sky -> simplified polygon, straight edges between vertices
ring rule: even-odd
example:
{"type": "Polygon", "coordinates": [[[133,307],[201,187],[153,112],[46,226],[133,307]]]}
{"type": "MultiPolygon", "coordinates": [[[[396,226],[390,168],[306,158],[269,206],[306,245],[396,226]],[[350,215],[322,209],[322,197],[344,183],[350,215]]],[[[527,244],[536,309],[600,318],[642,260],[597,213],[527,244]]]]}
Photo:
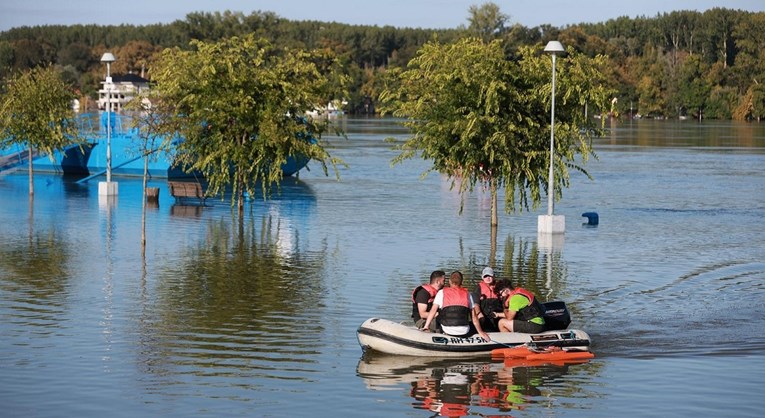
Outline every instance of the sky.
{"type": "MultiPolygon", "coordinates": [[[[256,11],[269,11],[289,20],[311,20],[351,24],[421,28],[454,28],[467,24],[468,10],[471,5],[481,5],[485,0],[333,0],[327,1],[285,0],[0,0],[0,32],[14,27],[59,24],[64,25],[85,24],[117,25],[122,24],[143,25],[184,20],[187,14],[193,12],[235,11],[248,15],[256,11]]],[[[696,10],[701,12],[716,7],[754,11],[765,11],[765,0],[645,0],[627,1],[605,0],[494,0],[502,12],[510,17],[509,23],[532,27],[545,24],[561,27],[569,24],[602,22],[622,16],[635,17],[654,17],[658,14],[678,10],[696,10]]]]}

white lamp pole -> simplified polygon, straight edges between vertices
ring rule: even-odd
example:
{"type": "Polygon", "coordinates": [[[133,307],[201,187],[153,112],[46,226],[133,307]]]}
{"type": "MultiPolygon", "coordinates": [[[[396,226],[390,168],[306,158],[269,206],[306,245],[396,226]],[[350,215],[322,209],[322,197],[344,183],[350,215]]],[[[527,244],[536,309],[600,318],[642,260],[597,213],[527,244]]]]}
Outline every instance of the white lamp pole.
{"type": "Polygon", "coordinates": [[[107,116],[107,128],[106,126],[107,136],[106,163],[107,164],[106,179],[106,183],[99,183],[99,194],[108,196],[117,194],[117,184],[111,182],[111,133],[112,129],[111,125],[111,114],[112,110],[111,97],[112,79],[110,75],[110,64],[116,60],[113,54],[108,51],[101,56],[101,62],[106,63],[107,71],[104,87],[107,97],[107,104],[106,108],[107,116]]]}
{"type": "Polygon", "coordinates": [[[563,233],[565,230],[565,220],[563,216],[554,216],[554,131],[555,109],[555,86],[556,64],[556,55],[565,51],[562,45],[559,41],[549,41],[544,50],[552,55],[552,82],[551,105],[550,153],[550,161],[548,179],[548,209],[546,217],[540,215],[538,227],[538,232],[555,233],[563,233]]]}

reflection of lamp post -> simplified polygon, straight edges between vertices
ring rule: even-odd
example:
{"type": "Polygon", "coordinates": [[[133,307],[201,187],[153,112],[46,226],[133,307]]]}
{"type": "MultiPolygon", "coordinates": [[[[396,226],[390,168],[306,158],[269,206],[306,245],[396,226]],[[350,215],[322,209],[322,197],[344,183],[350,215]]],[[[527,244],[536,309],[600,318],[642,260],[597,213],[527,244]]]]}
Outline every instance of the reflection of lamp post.
{"type": "Polygon", "coordinates": [[[554,142],[555,98],[555,85],[556,55],[565,51],[562,45],[559,41],[549,41],[544,50],[552,55],[552,82],[551,105],[550,153],[550,160],[548,180],[548,210],[547,215],[540,215],[538,221],[538,232],[557,234],[556,233],[565,233],[565,219],[563,215],[554,215],[554,142]]]}
{"type": "Polygon", "coordinates": [[[99,195],[104,195],[109,196],[118,194],[118,183],[111,183],[111,129],[112,131],[111,116],[112,109],[111,100],[112,79],[110,75],[110,64],[116,60],[113,54],[108,51],[101,56],[101,62],[105,63],[107,67],[106,79],[104,85],[107,97],[106,105],[107,119],[107,128],[106,126],[107,136],[106,163],[107,164],[106,177],[106,182],[99,182],[99,195]]]}

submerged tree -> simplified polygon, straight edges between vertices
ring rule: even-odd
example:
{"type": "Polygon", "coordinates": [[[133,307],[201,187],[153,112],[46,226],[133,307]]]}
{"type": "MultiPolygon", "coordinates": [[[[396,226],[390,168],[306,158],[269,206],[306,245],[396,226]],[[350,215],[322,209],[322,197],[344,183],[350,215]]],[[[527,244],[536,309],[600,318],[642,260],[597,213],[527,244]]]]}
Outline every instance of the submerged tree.
{"type": "MultiPolygon", "coordinates": [[[[463,197],[477,186],[488,187],[492,196],[492,229],[497,225],[497,189],[505,187],[505,212],[537,207],[548,186],[550,119],[551,61],[538,46],[520,48],[516,60],[507,60],[500,40],[487,43],[472,37],[453,44],[427,43],[381,97],[385,111],[406,119],[405,125],[410,129],[413,136],[400,146],[402,153],[394,159],[394,164],[418,156],[434,162],[427,172],[436,171],[448,175],[463,197]]],[[[587,173],[582,166],[592,154],[591,137],[597,132],[589,125],[585,112],[586,104],[603,110],[612,92],[605,87],[605,77],[599,67],[605,65],[605,57],[588,58],[569,50],[569,55],[559,61],[556,105],[555,176],[554,193],[559,199],[563,188],[569,185],[569,168],[587,173]]]]}
{"type": "Polygon", "coordinates": [[[254,190],[259,184],[265,197],[269,196],[273,188],[283,176],[282,167],[290,157],[306,158],[319,162],[327,176],[329,163],[337,175],[336,165],[340,161],[330,156],[318,141],[327,126],[326,122],[298,116],[307,110],[316,108],[327,77],[318,71],[309,52],[277,50],[268,41],[251,36],[235,37],[212,43],[193,41],[191,50],[168,49],[163,52],[153,72],[158,97],[158,113],[164,115],[160,134],[167,138],[182,137],[176,148],[178,161],[189,170],[199,170],[208,182],[207,194],[221,197],[230,185],[241,217],[245,193],[255,195],[254,190]]]}
{"type": "Polygon", "coordinates": [[[29,165],[29,194],[34,195],[33,176],[33,159],[40,154],[47,155],[55,162],[54,151],[63,151],[68,147],[80,143],[79,129],[74,122],[74,113],[72,109],[72,102],[76,97],[72,90],[62,79],[59,72],[51,66],[34,68],[17,75],[8,81],[6,92],[0,103],[0,148],[16,145],[27,147],[26,155],[29,165]]]}

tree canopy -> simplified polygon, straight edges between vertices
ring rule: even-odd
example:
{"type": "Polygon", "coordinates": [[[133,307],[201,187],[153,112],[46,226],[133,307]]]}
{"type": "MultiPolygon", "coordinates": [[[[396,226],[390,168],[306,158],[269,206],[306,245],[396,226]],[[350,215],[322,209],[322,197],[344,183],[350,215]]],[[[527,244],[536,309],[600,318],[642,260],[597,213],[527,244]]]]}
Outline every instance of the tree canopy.
{"type": "Polygon", "coordinates": [[[159,108],[156,112],[165,118],[157,129],[168,138],[178,135],[184,139],[177,146],[177,157],[188,169],[201,171],[208,183],[208,194],[223,196],[227,186],[232,186],[241,214],[244,192],[252,195],[259,184],[265,197],[283,176],[281,166],[292,156],[307,158],[320,163],[326,176],[329,164],[336,170],[337,159],[332,158],[319,142],[327,123],[298,116],[315,107],[327,78],[318,71],[311,54],[301,51],[276,49],[267,41],[251,35],[214,42],[193,41],[191,50],[176,48],[164,50],[154,71],[154,98],[159,108]]]}
{"type": "MultiPolygon", "coordinates": [[[[0,149],[14,144],[27,147],[30,155],[41,153],[53,159],[55,151],[62,151],[67,147],[80,142],[79,130],[75,122],[72,102],[75,96],[70,87],[63,81],[59,72],[51,66],[39,67],[17,74],[7,82],[6,91],[0,103],[0,149]]],[[[33,185],[33,158],[29,158],[30,194],[34,194],[33,185]]]]}
{"type": "MultiPolygon", "coordinates": [[[[425,45],[404,71],[392,74],[395,79],[381,95],[384,111],[404,119],[413,136],[399,146],[401,153],[393,163],[419,156],[434,163],[430,169],[448,175],[463,196],[478,185],[490,188],[495,202],[497,188],[505,187],[505,212],[527,209],[541,202],[542,191],[547,191],[547,172],[549,168],[549,127],[551,88],[551,59],[541,53],[541,47],[524,47],[519,50],[515,60],[507,59],[501,40],[486,43],[477,38],[466,38],[452,44],[444,44],[434,41],[425,45]]],[[[602,68],[605,64],[605,57],[589,58],[571,50],[558,67],[561,88],[557,91],[555,156],[555,193],[559,196],[563,187],[568,186],[568,169],[584,170],[575,159],[578,154],[584,162],[592,153],[590,139],[594,132],[585,115],[585,107],[588,103],[599,109],[605,106],[612,92],[606,86],[602,68]]],[[[492,223],[496,225],[496,204],[492,205],[492,223]]]]}
{"type": "Polygon", "coordinates": [[[472,35],[486,40],[502,39],[509,54],[522,46],[543,45],[553,39],[590,57],[606,54],[609,65],[609,85],[618,91],[616,109],[622,115],[654,117],[702,116],[709,119],[757,119],[765,110],[760,91],[765,71],[764,49],[760,48],[765,28],[765,12],[752,12],[717,7],[704,11],[682,10],[632,18],[624,16],[606,21],[557,27],[547,24],[531,27],[512,22],[494,2],[469,7],[465,25],[449,29],[403,28],[314,21],[290,21],[270,12],[255,11],[248,15],[235,11],[189,13],[185,19],[166,24],[102,26],[89,25],[18,27],[0,33],[0,78],[49,62],[64,69],[84,97],[95,97],[99,79],[103,80],[103,66],[98,59],[107,49],[115,54],[117,60],[113,65],[114,74],[141,73],[150,80],[161,50],[174,47],[188,50],[192,39],[211,42],[234,36],[254,35],[269,40],[276,48],[331,51],[342,64],[344,74],[350,81],[347,97],[339,97],[338,80],[329,80],[331,96],[322,100],[347,99],[346,112],[373,113],[385,73],[395,68],[404,68],[419,48],[435,36],[445,44],[472,35]],[[705,87],[694,92],[688,92],[688,65],[697,67],[705,87]]]}

